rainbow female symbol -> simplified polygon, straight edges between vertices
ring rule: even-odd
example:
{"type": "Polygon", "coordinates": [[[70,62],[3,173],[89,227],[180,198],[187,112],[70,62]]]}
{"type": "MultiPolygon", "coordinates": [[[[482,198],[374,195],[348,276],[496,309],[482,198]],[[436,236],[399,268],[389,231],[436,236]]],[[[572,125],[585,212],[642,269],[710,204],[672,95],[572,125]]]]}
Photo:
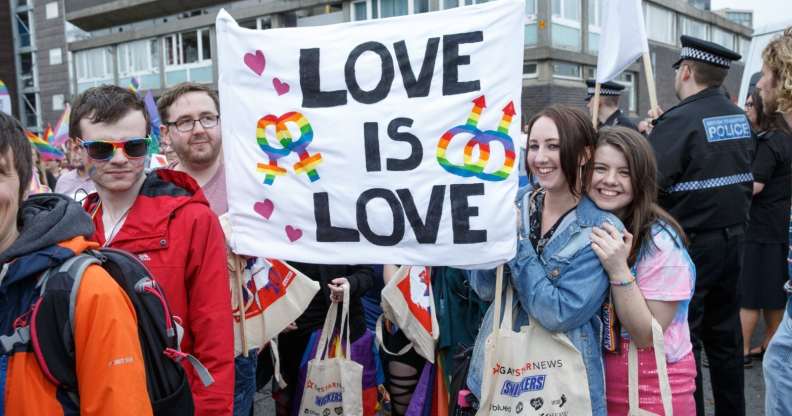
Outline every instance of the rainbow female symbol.
{"type": "Polygon", "coordinates": [[[481,179],[489,181],[500,181],[505,180],[513,169],[515,158],[514,146],[508,131],[512,118],[515,114],[513,102],[509,102],[502,110],[503,114],[496,131],[490,130],[482,132],[477,126],[481,113],[486,106],[485,97],[481,96],[473,101],[474,106],[465,124],[453,127],[444,133],[438,142],[436,155],[439,164],[448,172],[458,176],[465,177],[475,176],[481,179]],[[467,134],[472,136],[464,148],[463,165],[457,165],[449,161],[446,157],[446,152],[451,140],[459,134],[467,134]],[[504,148],[505,155],[503,165],[496,171],[489,173],[484,171],[489,161],[490,153],[490,145],[493,141],[501,143],[504,148]],[[478,161],[472,161],[473,149],[478,146],[479,150],[478,161]]]}
{"type": "Polygon", "coordinates": [[[259,146],[269,158],[269,164],[257,163],[257,171],[265,174],[264,184],[272,185],[276,176],[282,176],[286,174],[286,170],[278,165],[278,159],[288,155],[293,152],[297,154],[300,160],[293,165],[294,171],[299,174],[304,172],[313,183],[320,178],[316,166],[322,161],[320,153],[311,154],[306,150],[313,138],[313,130],[307,119],[300,112],[288,112],[279,117],[269,114],[258,120],[256,131],[256,139],[259,146]],[[266,130],[270,125],[274,125],[277,139],[282,147],[272,147],[266,134],[266,130]],[[300,132],[300,136],[295,142],[286,124],[291,123],[298,125],[300,132]]]}

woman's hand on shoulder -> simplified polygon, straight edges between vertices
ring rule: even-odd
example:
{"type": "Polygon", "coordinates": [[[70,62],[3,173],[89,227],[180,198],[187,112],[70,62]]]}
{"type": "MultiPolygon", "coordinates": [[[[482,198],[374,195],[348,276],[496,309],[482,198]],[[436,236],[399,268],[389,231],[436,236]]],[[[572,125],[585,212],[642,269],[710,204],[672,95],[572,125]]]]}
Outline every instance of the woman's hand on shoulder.
{"type": "Polygon", "coordinates": [[[600,260],[605,271],[611,276],[611,280],[618,278],[629,278],[630,272],[627,262],[632,245],[633,237],[629,232],[625,230],[623,235],[611,224],[605,223],[600,227],[594,227],[590,236],[592,249],[600,260]]]}

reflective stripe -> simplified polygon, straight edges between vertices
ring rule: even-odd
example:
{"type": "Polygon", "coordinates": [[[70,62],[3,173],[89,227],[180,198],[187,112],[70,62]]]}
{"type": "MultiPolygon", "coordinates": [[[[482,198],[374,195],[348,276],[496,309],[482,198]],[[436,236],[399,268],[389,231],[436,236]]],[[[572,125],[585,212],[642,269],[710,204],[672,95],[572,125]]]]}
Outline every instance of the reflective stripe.
{"type": "Polygon", "coordinates": [[[679,183],[667,189],[669,193],[691,191],[714,188],[732,185],[745,182],[753,182],[753,176],[751,172],[728,176],[696,181],[691,181],[679,183]]]}

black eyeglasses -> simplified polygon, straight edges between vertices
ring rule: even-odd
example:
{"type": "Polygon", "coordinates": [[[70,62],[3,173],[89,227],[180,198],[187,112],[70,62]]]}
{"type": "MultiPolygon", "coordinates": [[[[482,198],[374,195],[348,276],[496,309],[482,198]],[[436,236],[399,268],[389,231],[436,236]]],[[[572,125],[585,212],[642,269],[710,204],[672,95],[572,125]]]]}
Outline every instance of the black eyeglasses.
{"type": "Polygon", "coordinates": [[[136,137],[118,141],[106,141],[98,140],[92,141],[88,140],[84,140],[80,143],[86,150],[87,155],[92,159],[96,160],[105,161],[110,159],[114,156],[116,148],[122,149],[127,158],[140,158],[148,155],[149,138],[140,138],[136,137]]]}
{"type": "Polygon", "coordinates": [[[753,102],[746,102],[745,105],[746,108],[750,108],[754,107],[754,106],[753,102]]]}
{"type": "Polygon", "coordinates": [[[201,126],[205,129],[213,128],[217,126],[219,121],[219,115],[213,115],[210,114],[201,116],[199,119],[181,119],[174,122],[165,122],[164,124],[167,126],[175,126],[178,131],[184,133],[192,132],[195,126],[195,122],[200,122],[201,126]]]}

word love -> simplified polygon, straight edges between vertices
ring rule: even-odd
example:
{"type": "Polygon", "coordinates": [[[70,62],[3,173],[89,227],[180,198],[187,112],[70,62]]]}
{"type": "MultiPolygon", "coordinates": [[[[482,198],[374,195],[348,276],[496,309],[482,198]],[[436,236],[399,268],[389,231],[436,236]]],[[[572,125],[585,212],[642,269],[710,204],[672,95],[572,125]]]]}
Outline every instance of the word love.
{"type": "MultiPolygon", "coordinates": [[[[308,108],[335,107],[347,104],[348,95],[358,102],[365,104],[373,104],[384,100],[390,92],[395,78],[394,58],[387,46],[379,42],[367,41],[353,48],[349,53],[345,63],[343,75],[347,90],[322,91],[320,80],[320,48],[300,49],[299,70],[303,101],[301,106],[308,108]],[[379,80],[373,89],[365,90],[361,88],[356,71],[356,62],[366,53],[376,54],[380,62],[379,80]]],[[[442,92],[444,96],[467,93],[480,90],[480,80],[459,81],[459,67],[471,63],[470,55],[460,55],[460,45],[483,42],[483,31],[475,31],[442,36],[442,92]]],[[[417,76],[412,67],[405,40],[393,42],[393,54],[398,65],[405,91],[409,98],[425,97],[429,94],[441,41],[440,36],[427,39],[426,48],[421,66],[417,76]]]]}
{"type": "MultiPolygon", "coordinates": [[[[313,193],[314,211],[316,226],[316,238],[318,242],[359,242],[362,236],[372,244],[380,246],[395,246],[404,238],[407,222],[411,228],[419,244],[436,244],[439,227],[443,214],[444,199],[446,194],[446,185],[434,185],[432,189],[427,208],[422,218],[409,189],[398,189],[394,191],[382,188],[375,188],[364,191],[357,199],[355,208],[356,216],[356,228],[345,228],[332,225],[328,192],[313,193]],[[390,216],[388,222],[393,224],[389,234],[376,233],[372,228],[369,219],[369,203],[378,199],[383,201],[388,205],[390,216]]],[[[484,195],[484,183],[475,184],[452,184],[448,186],[451,211],[451,219],[453,239],[454,244],[471,244],[487,242],[487,230],[471,230],[470,221],[471,217],[478,216],[479,211],[478,207],[469,205],[469,197],[484,195]]]]}

